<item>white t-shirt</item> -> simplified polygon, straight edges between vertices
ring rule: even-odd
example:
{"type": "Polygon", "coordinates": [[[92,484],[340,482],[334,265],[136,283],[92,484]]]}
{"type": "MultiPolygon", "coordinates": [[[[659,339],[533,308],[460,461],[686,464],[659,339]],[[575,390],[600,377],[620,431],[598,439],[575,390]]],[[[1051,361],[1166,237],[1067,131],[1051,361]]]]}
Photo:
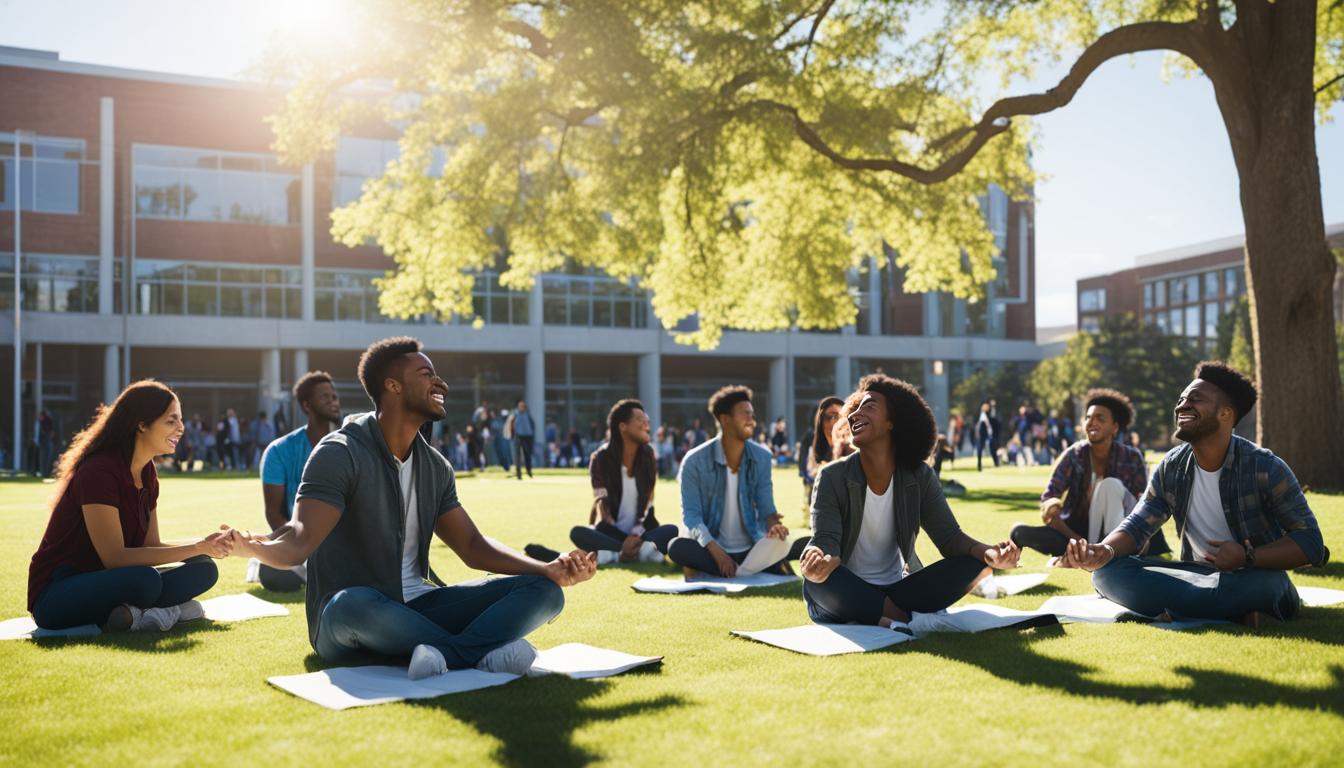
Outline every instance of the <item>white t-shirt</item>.
{"type": "Polygon", "coordinates": [[[738,495],[738,474],[728,469],[726,475],[724,512],[717,541],[727,553],[737,553],[750,550],[754,543],[743,522],[738,495]]]}
{"type": "Polygon", "coordinates": [[[1219,487],[1220,469],[1213,472],[1206,472],[1196,464],[1185,529],[1185,538],[1190,543],[1194,562],[1203,562],[1206,555],[1212,557],[1217,549],[1209,544],[1210,540],[1236,541],[1227,524],[1221,501],[1219,487]]]}
{"type": "Polygon", "coordinates": [[[434,589],[434,587],[426,583],[420,574],[418,566],[418,552],[419,526],[416,495],[412,482],[414,454],[404,463],[398,462],[399,476],[403,499],[406,504],[405,534],[401,565],[402,599],[407,602],[434,589]]]}
{"type": "Polygon", "coordinates": [[[866,488],[863,516],[856,544],[847,566],[856,575],[868,583],[883,586],[892,584],[903,578],[905,565],[897,540],[897,532],[893,510],[894,480],[890,480],[884,494],[875,494],[870,488],[866,488]]]}
{"type": "Polygon", "coordinates": [[[620,504],[615,522],[616,527],[628,535],[636,524],[637,508],[637,491],[635,479],[622,465],[622,491],[620,504]]]}

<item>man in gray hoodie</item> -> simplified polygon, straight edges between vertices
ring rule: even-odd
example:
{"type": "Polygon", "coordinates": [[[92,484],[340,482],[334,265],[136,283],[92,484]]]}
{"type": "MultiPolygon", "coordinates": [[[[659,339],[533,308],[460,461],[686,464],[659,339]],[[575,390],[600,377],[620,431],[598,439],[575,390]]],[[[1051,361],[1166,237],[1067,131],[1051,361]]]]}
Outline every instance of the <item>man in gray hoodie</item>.
{"type": "Polygon", "coordinates": [[[447,387],[415,338],[395,337],[373,343],[360,358],[358,375],[376,411],[356,417],[318,442],[305,466],[291,521],[266,536],[234,532],[235,555],[256,557],[271,567],[288,568],[307,561],[308,584],[306,602],[310,641],[325,662],[343,664],[410,659],[408,677],[416,679],[468,667],[523,675],[531,666],[536,651],[523,637],[559,614],[565,602],[561,588],[590,579],[597,568],[593,555],[577,550],[546,563],[521,555],[482,535],[458,501],[452,467],[418,433],[422,423],[443,418],[447,387]],[[429,570],[428,549],[435,534],[470,567],[508,576],[445,586],[429,570]]]}

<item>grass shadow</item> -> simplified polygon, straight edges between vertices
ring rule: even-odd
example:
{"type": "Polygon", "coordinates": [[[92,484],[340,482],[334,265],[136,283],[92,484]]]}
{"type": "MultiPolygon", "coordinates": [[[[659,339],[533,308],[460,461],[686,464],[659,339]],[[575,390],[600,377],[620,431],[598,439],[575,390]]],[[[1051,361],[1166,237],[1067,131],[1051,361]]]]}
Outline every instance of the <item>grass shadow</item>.
{"type": "Polygon", "coordinates": [[[1332,561],[1320,567],[1310,567],[1295,570],[1291,573],[1303,576],[1316,576],[1335,579],[1344,579],[1344,562],[1332,561]]]}
{"type": "MultiPolygon", "coordinates": [[[[1319,687],[1288,685],[1223,670],[1211,670],[1180,666],[1172,671],[1188,679],[1188,685],[1168,686],[1143,683],[1123,684],[1095,680],[1092,675],[1102,670],[1094,666],[1047,657],[1036,652],[1034,645],[1041,640],[1066,634],[1063,625],[1023,631],[1001,631],[965,636],[947,636],[931,642],[904,644],[896,648],[897,652],[925,654],[976,666],[1001,679],[1022,685],[1049,688],[1071,697],[1102,698],[1133,704],[1185,703],[1198,708],[1221,709],[1238,706],[1261,707],[1280,705],[1311,711],[1323,710],[1344,717],[1344,665],[1329,666],[1331,682],[1319,687]]],[[[1230,628],[1211,626],[1194,632],[1227,632],[1230,628]]]]}
{"type": "Polygon", "coordinates": [[[207,620],[179,623],[166,632],[151,631],[108,633],[68,637],[51,637],[33,638],[30,642],[44,650],[57,650],[66,649],[76,645],[101,647],[147,653],[175,653],[189,651],[202,643],[200,636],[209,633],[226,631],[224,624],[207,620]]]}
{"type": "Polygon", "coordinates": [[[970,490],[964,495],[951,500],[950,503],[957,504],[975,503],[991,505],[995,508],[989,511],[995,512],[1010,511],[1039,513],[1040,508],[1039,493],[1027,491],[996,490],[970,490]]]}
{"type": "Polygon", "coordinates": [[[636,715],[663,711],[687,705],[687,701],[678,695],[664,695],[649,699],[608,706],[597,704],[593,701],[611,687],[611,681],[575,680],[557,674],[539,678],[529,678],[507,685],[463,694],[413,702],[412,706],[439,710],[498,740],[500,744],[493,757],[504,766],[585,766],[603,757],[574,742],[574,733],[589,723],[614,721],[636,715]]]}
{"type": "Polygon", "coordinates": [[[301,604],[305,602],[305,593],[303,589],[291,592],[277,592],[269,590],[257,584],[250,585],[246,593],[270,602],[284,604],[301,604]]]}

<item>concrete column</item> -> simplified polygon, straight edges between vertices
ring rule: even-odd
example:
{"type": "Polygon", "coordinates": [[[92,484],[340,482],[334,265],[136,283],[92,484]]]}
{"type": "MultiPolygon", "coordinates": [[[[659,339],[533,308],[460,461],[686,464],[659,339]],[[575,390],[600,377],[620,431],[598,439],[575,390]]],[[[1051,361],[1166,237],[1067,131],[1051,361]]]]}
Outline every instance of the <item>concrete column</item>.
{"type": "Polygon", "coordinates": [[[112,315],[114,306],[114,278],[115,206],[115,153],[114,130],[114,100],[110,97],[101,97],[100,102],[99,195],[99,268],[98,311],[100,315],[112,315]]]}
{"type": "Polygon", "coordinates": [[[104,346],[103,385],[103,392],[102,399],[104,403],[109,404],[115,400],[120,391],[120,373],[119,369],[121,356],[119,346],[114,344],[104,346]]]}
{"type": "Polygon", "coordinates": [[[658,352],[642,354],[638,359],[638,387],[639,399],[643,403],[654,433],[662,423],[661,414],[661,357],[658,352]]]}
{"type": "Polygon", "coordinates": [[[947,362],[943,360],[925,360],[924,383],[923,394],[935,416],[935,422],[940,430],[944,428],[949,417],[950,401],[949,379],[947,373],[947,362]]]}
{"type": "Polygon", "coordinates": [[[529,295],[529,326],[540,329],[543,325],[543,292],[542,275],[538,275],[535,280],[529,295]]]}
{"type": "MultiPolygon", "coordinates": [[[[293,377],[295,382],[309,371],[308,349],[296,349],[292,351],[293,377]]],[[[300,425],[305,421],[300,407],[292,399],[287,399],[288,405],[287,410],[289,417],[289,423],[292,427],[300,425]]],[[[349,409],[355,404],[342,403],[342,409],[349,409]]]]}
{"type": "Polygon", "coordinates": [[[44,346],[41,342],[34,344],[35,350],[35,385],[34,390],[35,414],[40,413],[44,406],[43,394],[44,384],[44,378],[43,374],[44,364],[44,346]]]}
{"type": "Polygon", "coordinates": [[[526,353],[525,390],[525,398],[533,418],[536,435],[534,446],[534,466],[545,466],[546,449],[545,440],[546,411],[545,402],[545,354],[543,349],[538,345],[526,353]]]}
{"type": "Polygon", "coordinates": [[[787,420],[792,420],[789,409],[789,385],[788,378],[789,368],[787,356],[771,358],[769,372],[769,381],[768,412],[757,412],[758,430],[762,425],[766,426],[767,437],[772,433],[770,427],[778,416],[784,415],[787,420]]]}
{"type": "Polygon", "coordinates": [[[835,358],[834,363],[835,386],[834,390],[837,395],[842,398],[846,397],[851,393],[853,386],[851,379],[851,358],[846,355],[842,355],[835,358]]]}
{"type": "Polygon", "coordinates": [[[258,397],[258,410],[271,414],[281,401],[281,353],[278,347],[261,351],[261,379],[258,397]]]}
{"type": "Polygon", "coordinates": [[[881,336],[881,319],[882,307],[881,284],[879,262],[876,257],[870,257],[868,261],[867,288],[869,299],[869,312],[867,320],[867,334],[871,336],[881,336]]]}
{"type": "Polygon", "coordinates": [[[301,195],[301,316],[303,321],[310,322],[315,319],[315,218],[314,195],[314,170],[312,164],[306,164],[302,170],[301,195]]]}

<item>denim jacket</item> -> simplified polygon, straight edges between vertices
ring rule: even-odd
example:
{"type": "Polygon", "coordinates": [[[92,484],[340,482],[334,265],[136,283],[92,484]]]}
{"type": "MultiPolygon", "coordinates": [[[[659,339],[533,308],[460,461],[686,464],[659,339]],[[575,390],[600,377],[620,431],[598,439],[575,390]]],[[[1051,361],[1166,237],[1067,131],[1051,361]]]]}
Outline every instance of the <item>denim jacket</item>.
{"type": "MultiPolygon", "coordinates": [[[[690,536],[703,546],[717,538],[724,515],[727,465],[720,435],[693,448],[684,458],[678,476],[682,503],[683,523],[690,536]]],[[[768,530],[768,520],[776,511],[773,498],[771,452],[749,440],[745,445],[738,473],[738,499],[745,529],[754,542],[763,538],[768,530]]]]}
{"type": "MultiPolygon", "coordinates": [[[[1318,524],[1293,473],[1284,461],[1255,443],[1233,435],[1219,477],[1220,496],[1227,524],[1236,541],[1248,540],[1257,548],[1287,536],[1295,541],[1312,564],[1324,564],[1326,552],[1318,524]]],[[[1181,538],[1181,560],[1192,560],[1192,551],[1184,536],[1196,465],[1193,447],[1183,444],[1167,453],[1153,472],[1145,495],[1116,530],[1127,532],[1140,547],[1171,517],[1175,518],[1177,531],[1181,538]]]]}

